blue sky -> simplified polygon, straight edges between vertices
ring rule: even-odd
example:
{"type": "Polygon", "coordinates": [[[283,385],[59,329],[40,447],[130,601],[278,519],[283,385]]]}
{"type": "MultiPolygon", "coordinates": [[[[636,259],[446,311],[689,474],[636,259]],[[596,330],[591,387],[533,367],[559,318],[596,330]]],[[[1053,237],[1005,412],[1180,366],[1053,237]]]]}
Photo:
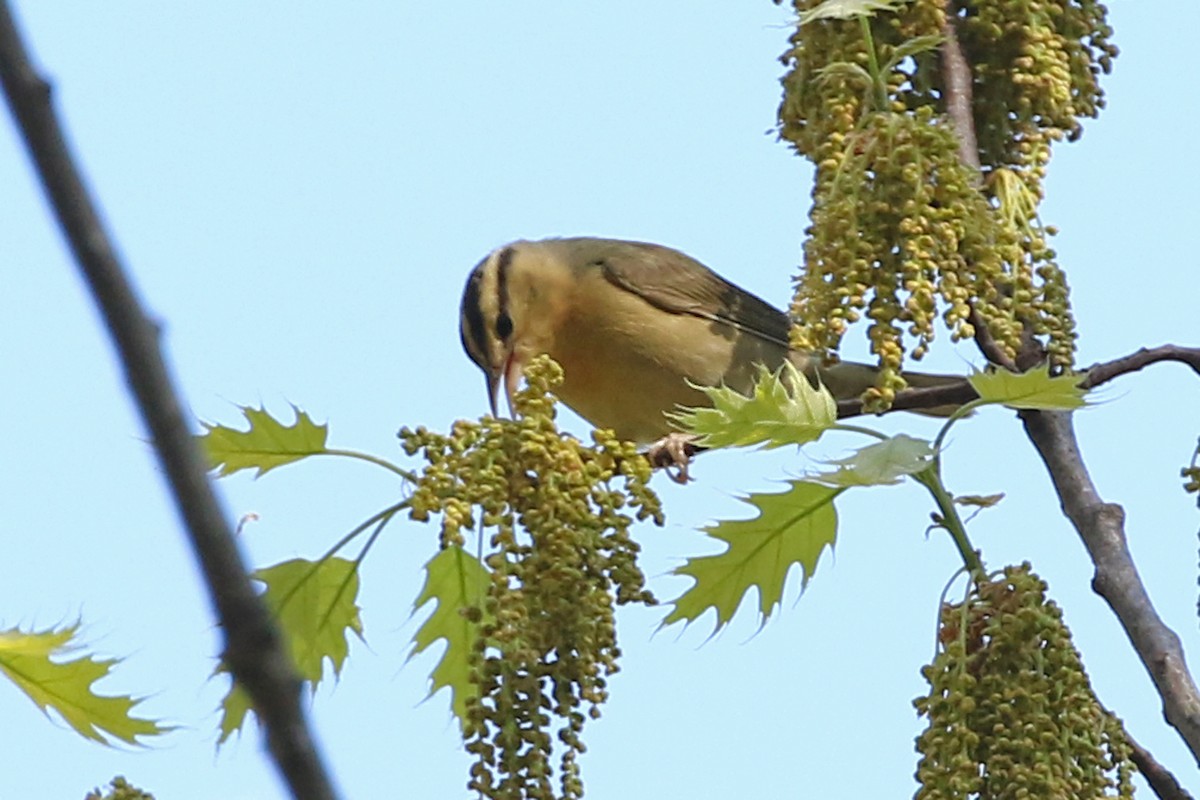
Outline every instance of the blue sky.
{"type": "MultiPolygon", "coordinates": [[[[611,3],[305,4],[16,3],[17,16],[39,61],[53,78],[73,142],[145,302],[164,323],[164,343],[187,402],[198,418],[234,424],[237,404],[261,404],[280,415],[294,402],[331,426],[331,444],[401,458],[393,434],[404,424],[439,428],[487,409],[481,378],[459,349],[457,303],[467,271],[492,248],[512,239],[588,233],[675,245],[776,304],[785,305],[806,222],[810,170],[772,135],[790,13],[768,3],[611,3]]],[[[181,727],[145,749],[96,747],[43,717],[16,689],[0,685],[6,797],[76,798],[119,772],[166,800],[282,797],[254,730],[216,753],[214,712],[225,686],[210,677],[218,639],[194,566],[102,329],[55,229],[9,122],[0,123],[0,352],[6,378],[0,622],[41,627],[83,618],[85,637],[99,652],[127,659],[102,690],[148,696],[141,710],[181,727]]],[[[919,667],[931,657],[938,595],[958,564],[949,540],[925,533],[930,507],[918,488],[906,486],[843,498],[836,556],[825,555],[802,600],[792,585],[782,611],[760,632],[747,608],[723,634],[706,642],[710,621],[653,635],[662,610],[630,610],[619,615],[624,661],[602,719],[588,727],[584,775],[590,797],[901,797],[912,791],[919,667]]],[[[1196,88],[1184,79],[1200,5],[1174,0],[1155,4],[1116,3],[1111,15],[1123,53],[1107,83],[1110,107],[1078,143],[1056,152],[1044,210],[1072,284],[1083,365],[1168,341],[1197,345],[1196,200],[1200,168],[1184,143],[1198,121],[1196,88]]],[[[365,564],[361,597],[367,645],[355,644],[340,684],[318,691],[312,717],[345,797],[463,797],[467,765],[443,695],[423,703],[432,657],[405,662],[421,565],[437,545],[434,528],[408,523],[391,527],[365,564]]],[[[1008,493],[970,526],[991,567],[1030,559],[1062,605],[1102,700],[1193,789],[1200,773],[1162,717],[1158,699],[1110,611],[1090,590],[1091,568],[1013,414],[991,409],[956,430],[944,470],[956,493],[1008,493]]],[[[1197,437],[1198,382],[1180,366],[1160,366],[1112,385],[1077,421],[1084,454],[1103,496],[1126,507],[1131,548],[1160,611],[1197,662],[1197,510],[1177,479],[1197,437]]],[[[317,554],[399,492],[391,476],[362,464],[319,463],[220,484],[230,515],[259,514],[242,536],[256,565],[317,554]]],[[[846,438],[805,453],[705,455],[686,489],[659,478],[669,525],[640,531],[653,590],[668,600],[688,584],[666,574],[686,556],[714,550],[696,528],[746,511],[736,498],[862,442],[846,438]]],[[[932,370],[962,372],[979,357],[941,341],[927,362],[932,370]]],[[[936,423],[894,414],[877,425],[929,437],[936,423]]],[[[848,355],[866,352],[861,335],[848,342],[848,355]]]]}

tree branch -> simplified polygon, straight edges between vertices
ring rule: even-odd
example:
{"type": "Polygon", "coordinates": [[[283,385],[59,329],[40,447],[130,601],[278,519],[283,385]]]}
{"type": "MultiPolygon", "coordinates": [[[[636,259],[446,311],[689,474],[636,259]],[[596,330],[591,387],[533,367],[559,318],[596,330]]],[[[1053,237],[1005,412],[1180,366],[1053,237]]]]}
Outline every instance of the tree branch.
{"type": "Polygon", "coordinates": [[[1147,782],[1152,790],[1160,800],[1194,800],[1191,794],[1184,789],[1170,771],[1155,759],[1153,755],[1129,735],[1127,730],[1125,736],[1131,750],[1131,759],[1147,782]]]}
{"type": "Polygon", "coordinates": [[[944,41],[940,48],[946,112],[959,141],[959,156],[964,164],[974,168],[977,181],[982,173],[973,114],[973,75],[958,38],[955,23],[957,7],[953,0],[946,2],[946,18],[943,28],[944,41]]]}
{"type": "MultiPolygon", "coordinates": [[[[1021,413],[1026,431],[1047,466],[1064,511],[1079,532],[1095,566],[1093,589],[1110,604],[1161,695],[1167,721],[1177,729],[1196,759],[1200,762],[1200,695],[1188,671],[1179,638],[1157,615],[1128,550],[1124,532],[1124,512],[1120,506],[1102,501],[1092,483],[1082,459],[1069,413],[1026,411],[1021,413]]],[[[955,33],[956,5],[954,0],[946,0],[947,18],[943,31],[946,39],[941,48],[945,109],[959,139],[962,162],[977,169],[981,168],[973,116],[972,73],[955,33]]],[[[1159,360],[1171,358],[1193,364],[1186,349],[1166,346],[1093,368],[1084,382],[1086,389],[1159,360]]],[[[972,320],[980,349],[992,362],[1008,368],[1015,366],[1001,353],[977,314],[972,320]]],[[[1029,336],[1015,365],[1026,369],[1036,353],[1029,336]]]]}
{"type": "Polygon", "coordinates": [[[1063,412],[1023,411],[1021,415],[1028,435],[1048,468],[1064,512],[1076,528],[1094,564],[1093,590],[1107,602],[1117,616],[1161,696],[1166,720],[1175,727],[1200,763],[1200,696],[1188,670],[1179,638],[1162,620],[1156,612],[1129,552],[1124,530],[1124,511],[1119,505],[1103,501],[1087,473],[1073,430],[1071,414],[1063,412]]]}
{"type": "Polygon", "coordinates": [[[1087,389],[1094,388],[1122,375],[1137,371],[1152,364],[1164,361],[1178,361],[1189,366],[1200,376],[1200,348],[1191,348],[1168,344],[1149,349],[1143,347],[1130,355],[1108,362],[1097,364],[1087,369],[1086,378],[1079,384],[1080,388],[1087,389]]]}
{"type": "Polygon", "coordinates": [[[127,380],[167,478],[206,581],[213,606],[226,638],[223,658],[239,684],[247,691],[264,729],[270,753],[295,798],[330,800],[336,796],[319,756],[301,707],[301,686],[274,622],[249,580],[241,555],[207,475],[207,466],[192,435],[159,348],[159,327],[146,316],[128,279],[66,143],[64,133],[51,104],[51,86],[35,72],[6,1],[0,0],[0,80],[9,106],[64,235],[100,309],[121,360],[127,380]]]}
{"type": "MultiPolygon", "coordinates": [[[[940,386],[906,389],[896,393],[890,411],[918,411],[946,407],[954,407],[978,399],[978,394],[964,377],[961,381],[940,386]]],[[[860,397],[837,400],[837,415],[839,419],[863,414],[863,403],[860,397]]]]}

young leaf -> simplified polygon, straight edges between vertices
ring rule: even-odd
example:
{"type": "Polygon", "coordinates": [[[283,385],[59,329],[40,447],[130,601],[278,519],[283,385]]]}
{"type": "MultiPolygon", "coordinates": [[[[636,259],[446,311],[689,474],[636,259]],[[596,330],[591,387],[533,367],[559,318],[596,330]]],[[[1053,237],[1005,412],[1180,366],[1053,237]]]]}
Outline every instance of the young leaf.
{"type": "Polygon", "coordinates": [[[84,655],[72,659],[58,660],[80,648],[73,640],[80,626],[76,624],[55,630],[23,632],[18,629],[0,630],[0,671],[30,698],[44,712],[53,708],[78,734],[108,746],[111,737],[130,744],[139,744],[137,737],[161,735],[171,729],[152,720],[134,717],[130,713],[140,701],[127,696],[101,696],[92,691],[92,684],[110,673],[117,660],[84,655]]]}
{"type": "Polygon", "coordinates": [[[844,487],[857,486],[888,485],[898,483],[903,478],[927,468],[934,453],[933,446],[927,441],[900,434],[883,441],[860,448],[852,456],[828,462],[838,466],[837,470],[813,476],[813,480],[832,486],[844,487]]]}
{"type": "Polygon", "coordinates": [[[1086,406],[1085,391],[1076,386],[1082,377],[1073,373],[1051,377],[1047,364],[1024,373],[1018,374],[1003,370],[996,370],[990,373],[978,372],[967,378],[982,400],[1001,404],[1014,409],[1073,410],[1086,406]]]}
{"type": "Polygon", "coordinates": [[[908,0],[826,0],[812,9],[799,13],[799,25],[802,26],[821,19],[848,19],[853,17],[870,16],[877,11],[893,11],[908,0]]]}
{"type": "Polygon", "coordinates": [[[661,623],[664,627],[680,620],[690,624],[712,607],[718,613],[714,633],[731,620],[746,593],[753,587],[758,587],[760,619],[763,623],[782,598],[785,578],[793,564],[801,564],[802,588],[812,575],[823,550],[835,543],[837,518],[832,501],[842,490],[807,481],[789,481],[791,488],[783,493],[750,495],[745,501],[759,510],[759,517],[746,520],[724,521],[704,530],[712,536],[728,543],[728,549],[720,554],[693,558],[673,572],[695,578],[695,584],[674,601],[674,608],[661,623]]]}
{"type": "Polygon", "coordinates": [[[217,470],[219,477],[224,477],[245,469],[257,469],[256,478],[274,468],[295,462],[309,456],[326,452],[327,425],[316,425],[304,411],[293,406],[296,421],[288,427],[264,410],[244,406],[239,408],[250,425],[248,430],[242,431],[227,426],[202,423],[207,432],[198,437],[212,467],[217,470]]]}
{"type": "Polygon", "coordinates": [[[700,436],[699,444],[708,448],[760,445],[768,449],[789,445],[798,445],[813,441],[836,422],[836,402],[829,391],[822,386],[814,388],[805,376],[788,362],[774,373],[760,367],[759,376],[750,395],[744,395],[727,387],[701,387],[713,402],[713,408],[689,408],[673,414],[672,418],[685,430],[700,436]]]}
{"type": "Polygon", "coordinates": [[[414,603],[414,612],[432,600],[437,602],[434,611],[414,635],[410,659],[425,650],[438,639],[446,639],[446,648],[431,674],[430,698],[443,687],[450,687],[452,698],[452,710],[461,723],[465,721],[468,697],[476,693],[476,688],[469,680],[469,657],[484,618],[472,622],[466,609],[482,609],[482,599],[486,593],[490,578],[488,570],[474,557],[459,547],[450,547],[441,551],[427,563],[425,585],[414,603]]]}
{"type": "MultiPolygon", "coordinates": [[[[362,639],[363,629],[356,600],[359,585],[355,561],[331,557],[315,562],[296,558],[255,572],[252,577],[265,584],[264,598],[284,636],[294,665],[303,680],[308,681],[314,690],[323,676],[325,659],[330,661],[335,676],[340,674],[348,653],[347,631],[351,631],[362,639]]],[[[235,731],[240,729],[249,708],[249,699],[236,684],[223,700],[218,744],[222,743],[235,731]]]]}
{"type": "MultiPolygon", "coordinates": [[[[232,734],[241,730],[247,714],[251,709],[249,697],[239,684],[234,682],[220,704],[221,715],[217,745],[223,744],[232,734]]],[[[224,665],[218,668],[218,672],[226,672],[224,665]]]]}

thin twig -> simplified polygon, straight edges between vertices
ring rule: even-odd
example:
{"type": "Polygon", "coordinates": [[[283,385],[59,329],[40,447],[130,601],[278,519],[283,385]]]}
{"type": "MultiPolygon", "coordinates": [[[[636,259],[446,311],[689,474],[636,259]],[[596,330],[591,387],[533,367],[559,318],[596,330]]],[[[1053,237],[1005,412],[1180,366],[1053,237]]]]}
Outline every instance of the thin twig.
{"type": "Polygon", "coordinates": [[[1094,388],[1115,378],[1141,369],[1152,364],[1165,361],[1178,361],[1189,366],[1200,376],[1200,348],[1192,348],[1169,344],[1153,348],[1142,348],[1127,356],[1111,361],[1098,364],[1088,368],[1086,378],[1080,383],[1080,387],[1086,389],[1094,388]]]}
{"type": "Polygon", "coordinates": [[[224,661],[249,696],[265,731],[269,750],[293,797],[308,800],[332,800],[336,795],[319,756],[301,705],[301,686],[274,622],[249,580],[244,563],[208,477],[207,467],[191,432],[159,348],[159,328],[142,309],[71,154],[51,102],[51,86],[34,70],[7,3],[0,0],[0,79],[8,103],[64,235],[102,313],[121,360],[125,376],[146,425],[209,588],[210,599],[225,635],[224,661]]]}
{"type": "MultiPolygon", "coordinates": [[[[939,386],[908,389],[897,392],[890,410],[895,411],[916,411],[956,407],[977,399],[978,394],[965,378],[960,381],[939,386]]],[[[837,400],[837,415],[839,419],[863,414],[863,403],[860,397],[837,400]]]]}
{"type": "Polygon", "coordinates": [[[1125,738],[1131,749],[1131,759],[1150,787],[1160,800],[1194,800],[1191,794],[1184,789],[1172,773],[1159,762],[1126,731],[1125,738]]]}
{"type": "Polygon", "coordinates": [[[969,321],[974,331],[974,341],[988,362],[1013,372],[1020,372],[1015,362],[994,338],[982,317],[973,306],[969,313],[969,321]]]}

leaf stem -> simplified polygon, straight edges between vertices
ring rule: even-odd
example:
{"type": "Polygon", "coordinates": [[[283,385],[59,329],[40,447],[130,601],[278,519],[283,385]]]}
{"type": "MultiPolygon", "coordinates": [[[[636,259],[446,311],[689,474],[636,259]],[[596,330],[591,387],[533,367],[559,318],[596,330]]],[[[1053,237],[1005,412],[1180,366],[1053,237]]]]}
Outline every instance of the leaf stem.
{"type": "Polygon", "coordinates": [[[390,521],[392,517],[400,511],[409,506],[409,500],[403,500],[388,507],[376,513],[361,523],[345,535],[322,555],[318,560],[323,561],[333,556],[343,547],[358,536],[368,528],[376,523],[385,524],[390,521]]]}
{"type": "Polygon", "coordinates": [[[965,525],[959,515],[952,496],[945,488],[940,477],[940,458],[935,455],[929,467],[911,476],[929,490],[941,514],[941,524],[951,536],[959,551],[965,565],[975,581],[985,576],[984,566],[978,552],[972,545],[967,534],[965,525]]]}
{"type": "Polygon", "coordinates": [[[959,406],[951,415],[943,426],[934,440],[933,447],[935,453],[941,453],[942,445],[952,425],[962,419],[966,418],[978,408],[995,403],[992,401],[978,399],[959,406]]]}
{"type": "Polygon", "coordinates": [[[857,433],[873,437],[881,441],[887,441],[890,437],[878,431],[865,427],[838,423],[831,426],[829,430],[857,433]]]}
{"type": "Polygon", "coordinates": [[[869,70],[871,77],[878,111],[886,111],[888,107],[887,89],[883,79],[869,22],[867,16],[858,16],[860,26],[866,46],[869,63],[869,70]]]}
{"type": "Polygon", "coordinates": [[[415,473],[404,469],[382,458],[358,451],[334,448],[327,448],[317,454],[339,456],[361,460],[384,468],[398,475],[411,483],[417,483],[417,478],[415,473]]]}

